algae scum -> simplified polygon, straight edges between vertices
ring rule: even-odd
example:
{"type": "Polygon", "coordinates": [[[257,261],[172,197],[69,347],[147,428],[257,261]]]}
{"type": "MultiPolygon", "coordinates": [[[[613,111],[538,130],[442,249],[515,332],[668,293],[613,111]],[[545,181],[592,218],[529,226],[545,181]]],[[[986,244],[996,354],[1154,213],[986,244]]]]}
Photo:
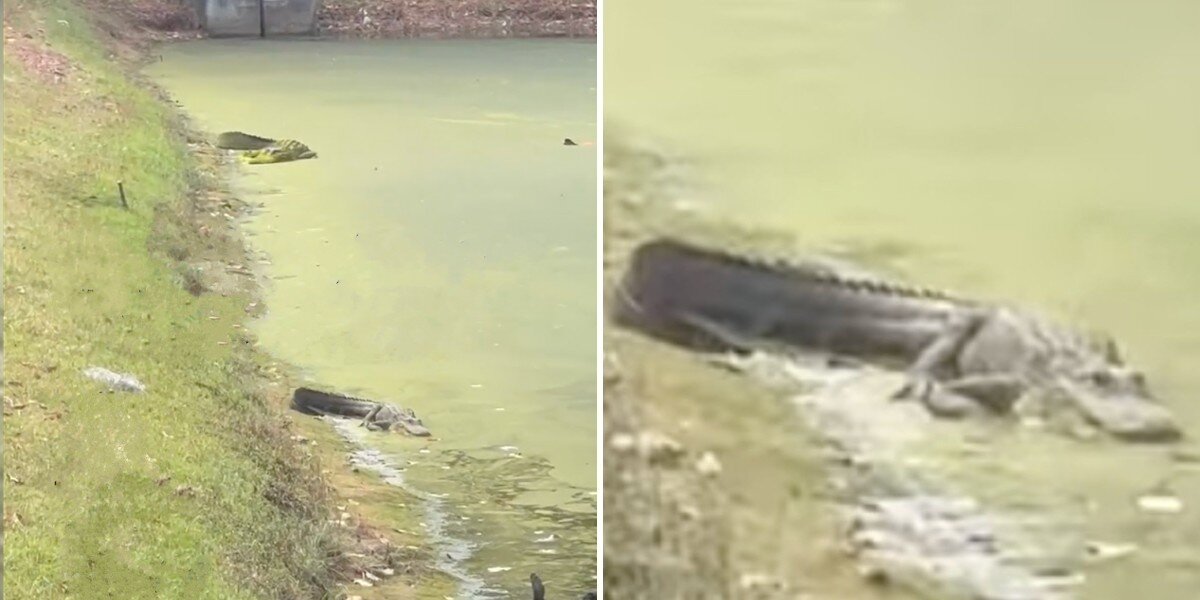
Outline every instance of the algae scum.
{"type": "Polygon", "coordinates": [[[262,207],[247,225],[254,245],[269,259],[268,316],[256,323],[258,339],[270,353],[301,368],[316,385],[413,408],[434,433],[435,441],[343,429],[363,449],[354,459],[424,500],[413,509],[440,555],[443,569],[460,580],[459,598],[528,594],[528,574],[536,570],[557,593],[573,593],[594,587],[596,529],[595,388],[595,149],[563,146],[562,139],[591,140],[595,130],[595,44],[561,41],[207,41],[171,46],[151,72],[207,131],[241,130],[264,136],[301,140],[319,154],[316,160],[244,167],[234,183],[242,197],[262,207]]]}
{"type": "MultiPolygon", "coordinates": [[[[606,45],[606,117],[612,130],[646,138],[694,162],[705,193],[682,198],[710,220],[793,233],[809,249],[840,249],[916,283],[1031,307],[1112,334],[1193,440],[1200,432],[1200,320],[1198,255],[1200,127],[1199,39],[1193,34],[1200,8],[1191,2],[912,2],[896,0],[709,3],[700,11],[692,3],[612,1],[605,5],[606,32],[619,32],[621,43],[606,45]]],[[[1062,525],[1079,548],[1090,541],[1137,549],[1124,557],[1082,566],[1085,579],[1065,592],[1078,598],[1185,600],[1200,587],[1200,477],[1189,442],[1182,447],[1127,445],[1102,439],[1072,440],[1034,430],[934,423],[921,455],[954,485],[996,512],[1035,513],[1062,525]],[[1182,511],[1166,514],[1139,509],[1138,498],[1161,493],[1182,500],[1182,511]]],[[[813,419],[811,402],[797,410],[813,419]]]]}

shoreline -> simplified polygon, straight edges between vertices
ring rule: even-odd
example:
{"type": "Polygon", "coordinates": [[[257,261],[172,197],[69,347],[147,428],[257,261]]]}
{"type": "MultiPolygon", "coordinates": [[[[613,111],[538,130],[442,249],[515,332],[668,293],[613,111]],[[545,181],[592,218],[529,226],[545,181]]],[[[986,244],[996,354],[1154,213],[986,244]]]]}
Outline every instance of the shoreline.
{"type": "MultiPolygon", "coordinates": [[[[404,598],[455,593],[454,575],[443,567],[436,541],[420,528],[421,517],[408,509],[409,502],[425,502],[414,490],[390,484],[384,474],[365,467],[357,460],[362,447],[346,437],[335,424],[296,413],[290,409],[291,392],[305,380],[298,375],[299,367],[278,359],[255,342],[250,351],[262,357],[276,370],[277,376],[263,382],[276,390],[272,403],[301,434],[292,436],[292,441],[305,448],[305,453],[323,466],[321,473],[333,496],[327,507],[336,510],[336,518],[330,521],[353,533],[355,540],[342,549],[348,554],[361,557],[340,582],[350,596],[365,599],[404,598]],[[336,435],[330,437],[321,435],[320,427],[336,435]],[[375,499],[370,502],[355,500],[354,496],[375,499]],[[380,517],[376,510],[389,513],[386,518],[380,517]]],[[[220,182],[224,199],[240,207],[226,226],[239,241],[254,281],[250,289],[256,310],[247,313],[247,326],[267,315],[266,288],[272,279],[273,257],[251,244],[245,225],[259,217],[260,204],[252,204],[231,191],[229,184],[244,173],[244,167],[226,151],[215,147],[209,142],[217,133],[198,129],[187,114],[164,88],[148,80],[144,83],[155,90],[181,120],[189,137],[203,139],[191,153],[214,158],[207,173],[220,182]]],[[[154,57],[148,53],[137,67],[139,77],[145,77],[141,71],[154,57]]],[[[153,48],[183,40],[158,41],[153,48]]]]}

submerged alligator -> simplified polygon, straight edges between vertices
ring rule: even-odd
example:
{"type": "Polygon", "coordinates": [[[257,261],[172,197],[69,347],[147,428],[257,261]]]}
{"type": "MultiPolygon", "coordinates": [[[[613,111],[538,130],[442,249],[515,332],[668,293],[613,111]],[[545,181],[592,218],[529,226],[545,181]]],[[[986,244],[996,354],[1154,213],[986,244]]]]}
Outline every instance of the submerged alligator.
{"type": "Polygon", "coordinates": [[[404,409],[392,404],[381,403],[302,387],[295,390],[292,400],[292,408],[306,414],[321,416],[333,415],[362,418],[361,426],[365,426],[370,430],[390,430],[401,431],[414,436],[430,436],[430,432],[411,409],[404,409]]]}
{"type": "Polygon", "coordinates": [[[316,153],[302,143],[295,140],[274,140],[240,132],[234,131],[220,133],[215,144],[218,148],[242,151],[240,156],[243,161],[249,164],[270,164],[312,158],[316,158],[316,153]]]}
{"type": "Polygon", "coordinates": [[[670,239],[658,239],[638,247],[618,291],[616,320],[677,344],[748,351],[772,345],[828,352],[835,355],[906,368],[909,383],[895,395],[919,400],[936,416],[957,417],[980,411],[1003,413],[1032,406],[1050,415],[1076,415],[1116,437],[1129,440],[1170,441],[1182,436],[1170,413],[1152,397],[1141,374],[1123,365],[1113,340],[1055,325],[1032,313],[1007,306],[957,298],[943,293],[908,287],[862,276],[842,274],[839,269],[821,265],[756,261],[670,239]]]}

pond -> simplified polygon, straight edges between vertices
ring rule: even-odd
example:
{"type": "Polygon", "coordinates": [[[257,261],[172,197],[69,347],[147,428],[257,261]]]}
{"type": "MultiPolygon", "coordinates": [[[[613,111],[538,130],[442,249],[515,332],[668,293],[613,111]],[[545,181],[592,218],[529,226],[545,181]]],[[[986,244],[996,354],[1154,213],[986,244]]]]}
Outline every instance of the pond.
{"type": "MultiPolygon", "coordinates": [[[[1195,35],[1200,5],[1182,0],[1015,2],[868,0],[766,0],[709,2],[611,0],[605,9],[605,130],[647,140],[692,162],[706,192],[694,203],[716,220],[792,233],[806,246],[850,251],[925,285],[1031,306],[1112,334],[1193,437],[1200,433],[1200,268],[1200,69],[1200,37],[1195,35]]],[[[1170,449],[1022,434],[995,439],[991,450],[1014,476],[1007,486],[978,492],[999,505],[1020,504],[1033,495],[1081,517],[1087,539],[1136,544],[1133,556],[1091,569],[1079,597],[1114,600],[1135,597],[1185,600],[1200,590],[1200,472],[1170,449]],[[1148,515],[1136,509],[1135,498],[1153,489],[1181,496],[1185,509],[1176,515],[1148,515]]]]}
{"type": "Polygon", "coordinates": [[[268,315],[254,325],[261,344],[272,355],[299,367],[315,385],[412,407],[435,433],[435,443],[380,433],[362,438],[402,472],[406,484],[436,500],[437,535],[455,541],[454,566],[466,580],[464,595],[528,594],[528,573],[536,570],[556,591],[581,590],[594,585],[596,530],[596,147],[563,145],[564,138],[594,141],[596,44],[564,40],[316,41],[207,40],[169,46],[150,72],[206,131],[241,130],[268,137],[300,140],[319,153],[317,159],[284,164],[247,166],[235,184],[242,198],[263,207],[248,225],[254,247],[269,256],[268,315]]]}

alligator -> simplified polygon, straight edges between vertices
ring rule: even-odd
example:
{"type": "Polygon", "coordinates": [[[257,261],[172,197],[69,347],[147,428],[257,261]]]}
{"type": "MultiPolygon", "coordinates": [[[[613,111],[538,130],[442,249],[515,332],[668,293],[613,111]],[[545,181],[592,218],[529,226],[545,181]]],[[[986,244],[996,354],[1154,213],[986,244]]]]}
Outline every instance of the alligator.
{"type": "Polygon", "coordinates": [[[405,409],[393,404],[383,403],[302,387],[295,390],[292,400],[292,408],[306,414],[321,416],[332,415],[362,418],[361,426],[373,431],[384,430],[401,431],[410,435],[424,437],[429,436],[430,432],[411,409],[405,409]]]}
{"type": "Polygon", "coordinates": [[[677,344],[708,350],[804,350],[828,353],[831,359],[855,361],[906,370],[906,382],[893,398],[919,400],[936,417],[959,417],[974,413],[1010,413],[1016,407],[1036,406],[1048,413],[1074,415],[1117,438],[1134,441],[1173,441],[1183,435],[1169,412],[1153,398],[1141,373],[1126,366],[1112,338],[1057,325],[1030,311],[900,284],[816,261],[792,262],[753,259],[669,238],[659,238],[636,247],[627,271],[617,288],[615,321],[677,344]]]}
{"type": "Polygon", "coordinates": [[[313,158],[317,157],[316,153],[304,144],[295,140],[276,140],[235,131],[219,133],[216,146],[224,149],[239,150],[241,159],[248,164],[268,164],[313,158]]]}

